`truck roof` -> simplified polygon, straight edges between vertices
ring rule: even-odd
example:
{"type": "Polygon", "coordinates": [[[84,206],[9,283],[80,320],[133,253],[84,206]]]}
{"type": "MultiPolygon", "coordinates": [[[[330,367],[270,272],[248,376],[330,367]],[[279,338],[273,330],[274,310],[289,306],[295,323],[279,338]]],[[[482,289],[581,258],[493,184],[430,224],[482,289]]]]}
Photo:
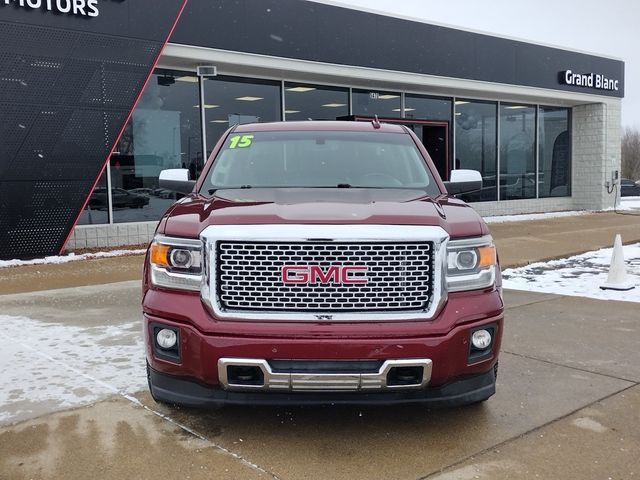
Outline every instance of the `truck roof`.
{"type": "Polygon", "coordinates": [[[258,132],[263,131],[267,132],[276,131],[349,131],[356,132],[373,131],[389,133],[407,133],[401,125],[391,124],[380,122],[380,128],[374,128],[373,123],[364,121],[281,121],[279,122],[242,124],[236,127],[236,132],[258,132]]]}

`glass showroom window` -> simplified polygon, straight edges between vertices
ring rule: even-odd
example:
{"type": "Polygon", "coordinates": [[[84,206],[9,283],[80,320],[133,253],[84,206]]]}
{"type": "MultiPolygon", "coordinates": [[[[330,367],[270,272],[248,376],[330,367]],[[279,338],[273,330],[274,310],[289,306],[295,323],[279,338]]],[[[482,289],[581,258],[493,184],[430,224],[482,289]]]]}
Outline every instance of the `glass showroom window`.
{"type": "Polygon", "coordinates": [[[497,184],[496,180],[497,172],[497,104],[493,102],[484,102],[465,100],[455,100],[455,151],[454,168],[479,170],[483,178],[483,186],[481,191],[462,196],[467,201],[497,201],[497,184]]]}
{"type": "Polygon", "coordinates": [[[109,223],[107,181],[106,172],[103,172],[84,209],[78,221],[78,225],[105,224],[109,223]]]}
{"type": "Polygon", "coordinates": [[[452,113],[452,100],[445,98],[429,97],[417,95],[405,94],[405,119],[415,119],[416,123],[408,125],[423,143],[443,180],[449,180],[449,172],[452,168],[452,133],[451,125],[452,113]]]}
{"type": "Polygon", "coordinates": [[[377,115],[381,118],[385,117],[390,118],[397,118],[401,117],[401,94],[398,92],[387,92],[375,90],[361,90],[353,89],[352,94],[352,111],[353,115],[371,116],[377,115]]]}
{"type": "Polygon", "coordinates": [[[205,113],[207,153],[210,153],[225,130],[235,124],[262,122],[280,121],[282,105],[281,100],[281,82],[225,76],[209,77],[204,80],[204,105],[205,113]]]}
{"type": "Polygon", "coordinates": [[[115,151],[110,160],[113,218],[113,222],[157,221],[165,210],[175,201],[175,193],[158,188],[158,177],[161,170],[172,168],[189,168],[193,173],[201,168],[203,162],[200,120],[198,79],[193,73],[165,70],[157,70],[149,82],[115,151]]]}
{"type": "Polygon", "coordinates": [[[451,121],[452,113],[452,103],[451,99],[407,94],[405,97],[405,118],[451,121]]]}
{"type": "Polygon", "coordinates": [[[501,104],[500,109],[500,200],[506,200],[536,198],[536,169],[535,146],[536,106],[501,104]]]}
{"type": "Polygon", "coordinates": [[[285,83],[285,118],[287,121],[302,120],[335,120],[339,117],[349,115],[349,92],[347,88],[332,87],[294,83],[285,83]]]}
{"type": "Polygon", "coordinates": [[[539,112],[539,197],[571,196],[571,147],[570,124],[570,109],[566,108],[540,107],[539,112]]]}

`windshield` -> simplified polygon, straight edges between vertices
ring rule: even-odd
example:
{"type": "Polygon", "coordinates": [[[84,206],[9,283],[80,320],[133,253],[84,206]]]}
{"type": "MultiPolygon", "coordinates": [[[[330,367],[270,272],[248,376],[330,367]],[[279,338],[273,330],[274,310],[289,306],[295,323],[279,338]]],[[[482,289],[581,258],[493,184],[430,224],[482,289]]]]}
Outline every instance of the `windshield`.
{"type": "Polygon", "coordinates": [[[216,189],[233,188],[303,187],[320,188],[409,188],[426,190],[427,194],[437,196],[440,192],[419,151],[410,136],[406,134],[370,132],[300,131],[260,132],[231,134],[220,151],[202,187],[203,192],[216,189]]]}

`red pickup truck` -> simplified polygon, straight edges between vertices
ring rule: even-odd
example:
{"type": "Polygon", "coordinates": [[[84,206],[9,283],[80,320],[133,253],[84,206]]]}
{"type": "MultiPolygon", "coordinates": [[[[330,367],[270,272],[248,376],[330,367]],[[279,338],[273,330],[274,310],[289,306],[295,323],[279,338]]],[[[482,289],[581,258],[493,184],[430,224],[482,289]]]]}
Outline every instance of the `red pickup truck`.
{"type": "Polygon", "coordinates": [[[194,407],[214,407],[226,404],[388,404],[421,403],[430,406],[454,406],[484,401],[494,394],[503,322],[503,306],[500,271],[494,244],[485,223],[475,211],[453,195],[481,188],[482,179],[477,171],[453,170],[450,182],[443,182],[422,143],[407,127],[376,122],[323,122],[307,121],[239,125],[229,129],[218,142],[198,181],[189,180],[187,170],[162,171],[160,186],[188,194],[166,212],[148,249],[144,270],[143,307],[150,391],[156,401],[194,407]]]}

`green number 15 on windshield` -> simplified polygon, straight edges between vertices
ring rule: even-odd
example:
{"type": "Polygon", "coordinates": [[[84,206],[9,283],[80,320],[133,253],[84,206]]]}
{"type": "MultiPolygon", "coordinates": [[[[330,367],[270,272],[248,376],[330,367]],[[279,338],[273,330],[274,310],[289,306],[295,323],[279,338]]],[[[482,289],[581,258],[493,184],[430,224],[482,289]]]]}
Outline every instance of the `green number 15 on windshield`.
{"type": "Polygon", "coordinates": [[[245,148],[251,146],[254,135],[237,135],[230,138],[230,142],[229,147],[230,149],[241,148],[245,148]]]}

